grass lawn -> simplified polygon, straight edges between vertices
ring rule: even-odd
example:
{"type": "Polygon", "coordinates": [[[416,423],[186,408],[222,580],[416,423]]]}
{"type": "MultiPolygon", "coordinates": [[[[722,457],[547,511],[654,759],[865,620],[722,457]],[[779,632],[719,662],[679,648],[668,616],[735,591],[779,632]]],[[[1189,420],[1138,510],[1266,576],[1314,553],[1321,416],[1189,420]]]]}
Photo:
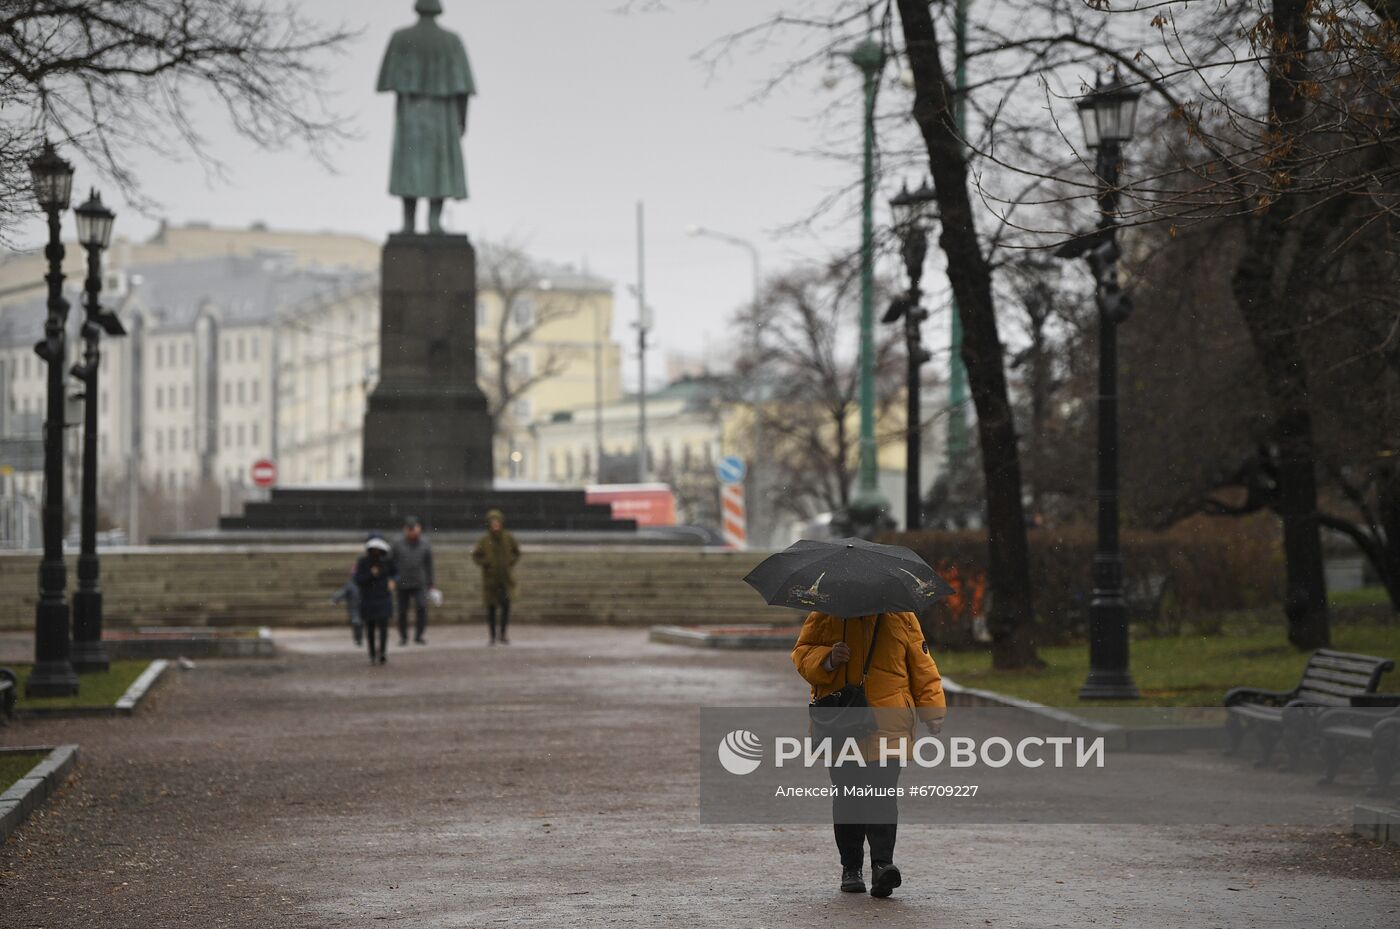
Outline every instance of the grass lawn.
{"type": "Polygon", "coordinates": [[[45,757],[46,753],[42,752],[0,752],[0,794],[6,790],[19,779],[24,776],[45,757]]]}
{"type": "MultiPolygon", "coordinates": [[[[1287,644],[1281,623],[1270,628],[1226,626],[1223,634],[1212,636],[1183,635],[1179,637],[1137,640],[1131,643],[1131,670],[1143,699],[1113,706],[1219,706],[1227,689],[1238,685],[1287,690],[1296,684],[1308,656],[1287,644]]],[[[1088,670],[1087,645],[1044,647],[1038,651],[1048,667],[1042,671],[1024,672],[992,671],[989,652],[943,652],[937,655],[940,671],[962,686],[995,691],[1053,706],[1104,706],[1103,701],[1080,701],[1076,694],[1088,670]]],[[[1400,659],[1400,623],[1382,624],[1333,624],[1332,648],[1400,659]]],[[[1400,691],[1400,672],[1391,672],[1380,682],[1382,691],[1400,691]]]]}
{"type": "Polygon", "coordinates": [[[150,664],[149,660],[112,661],[109,671],[100,673],[87,673],[79,675],[80,689],[76,696],[31,699],[24,695],[25,684],[32,665],[12,665],[19,679],[19,698],[17,709],[98,708],[112,706],[150,664]]]}

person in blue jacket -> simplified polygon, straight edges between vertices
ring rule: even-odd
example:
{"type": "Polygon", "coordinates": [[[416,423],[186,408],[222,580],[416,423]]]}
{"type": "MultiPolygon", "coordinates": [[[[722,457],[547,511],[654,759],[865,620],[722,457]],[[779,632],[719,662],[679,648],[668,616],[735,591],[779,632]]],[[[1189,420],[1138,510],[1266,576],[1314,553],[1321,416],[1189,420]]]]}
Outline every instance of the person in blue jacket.
{"type": "Polygon", "coordinates": [[[360,592],[360,611],[368,643],[370,664],[386,664],[386,651],[389,621],[394,612],[394,594],[396,583],[396,570],[390,554],[391,546],[379,533],[372,533],[365,542],[365,552],[356,563],[353,579],[360,592]]]}

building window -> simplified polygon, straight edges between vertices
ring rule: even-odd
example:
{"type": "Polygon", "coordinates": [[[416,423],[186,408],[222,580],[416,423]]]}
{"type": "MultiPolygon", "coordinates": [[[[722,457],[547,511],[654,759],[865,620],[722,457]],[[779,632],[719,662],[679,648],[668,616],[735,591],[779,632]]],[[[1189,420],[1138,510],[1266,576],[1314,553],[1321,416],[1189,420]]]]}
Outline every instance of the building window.
{"type": "Polygon", "coordinates": [[[242,363],[245,359],[245,351],[246,347],[244,338],[241,334],[237,339],[237,360],[242,363]]]}
{"type": "Polygon", "coordinates": [[[528,381],[531,376],[532,368],[532,356],[526,353],[521,353],[514,356],[511,360],[511,367],[518,383],[523,383],[528,381]]]}
{"type": "Polygon", "coordinates": [[[160,368],[164,366],[165,354],[163,343],[158,342],[156,345],[155,358],[155,367],[160,368]]]}
{"type": "Polygon", "coordinates": [[[223,361],[227,362],[231,360],[232,344],[231,340],[225,338],[222,342],[222,355],[223,361]]]}
{"type": "Polygon", "coordinates": [[[99,408],[101,413],[105,415],[108,411],[108,392],[105,388],[100,391],[99,408]]]}
{"type": "Polygon", "coordinates": [[[225,405],[231,405],[232,401],[232,383],[227,381],[223,385],[223,401],[225,405]]]}
{"type": "Polygon", "coordinates": [[[188,367],[191,365],[192,357],[192,350],[189,342],[185,342],[182,347],[182,363],[184,367],[188,367]]]}
{"type": "Polygon", "coordinates": [[[259,382],[255,380],[256,381],[251,382],[251,401],[255,404],[259,402],[260,395],[259,382]]]}
{"type": "Polygon", "coordinates": [[[236,392],[238,405],[243,405],[245,402],[245,383],[240,380],[237,384],[237,388],[236,392]]]}
{"type": "Polygon", "coordinates": [[[251,356],[252,360],[256,361],[259,360],[260,354],[260,336],[254,335],[250,338],[251,356]]]}
{"type": "Polygon", "coordinates": [[[189,409],[192,404],[192,395],[190,386],[186,383],[182,388],[182,396],[184,408],[189,409]]]}
{"type": "Polygon", "coordinates": [[[487,301],[483,298],[478,298],[476,304],[476,319],[478,327],[483,327],[489,325],[489,307],[487,301]]]}
{"type": "Polygon", "coordinates": [[[532,327],[536,324],[537,310],[534,298],[527,295],[520,295],[511,304],[511,321],[516,328],[527,329],[532,327]]]}
{"type": "Polygon", "coordinates": [[[230,438],[230,427],[226,423],[222,428],[222,443],[225,448],[231,445],[230,438]]]}
{"type": "Polygon", "coordinates": [[[156,452],[164,452],[163,442],[164,438],[164,433],[160,431],[156,431],[155,438],[156,452]]]}
{"type": "Polygon", "coordinates": [[[164,388],[160,386],[156,386],[154,394],[154,403],[155,409],[160,410],[164,408],[164,388]]]}
{"type": "Polygon", "coordinates": [[[253,422],[250,427],[251,434],[250,439],[252,445],[257,446],[260,441],[260,424],[257,422],[253,422]]]}
{"type": "Polygon", "coordinates": [[[516,419],[522,422],[529,422],[532,414],[532,404],[530,398],[522,398],[515,401],[514,406],[516,419]]]}
{"type": "Polygon", "coordinates": [[[242,448],[245,444],[245,426],[241,423],[236,426],[236,445],[242,448]]]}

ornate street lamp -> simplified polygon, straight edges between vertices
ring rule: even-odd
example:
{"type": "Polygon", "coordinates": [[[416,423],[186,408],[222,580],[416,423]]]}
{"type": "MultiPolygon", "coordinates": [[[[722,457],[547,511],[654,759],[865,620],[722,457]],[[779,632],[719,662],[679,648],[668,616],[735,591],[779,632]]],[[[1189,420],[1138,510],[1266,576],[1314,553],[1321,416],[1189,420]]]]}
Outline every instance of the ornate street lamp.
{"type": "Polygon", "coordinates": [[[1123,588],[1123,564],[1119,539],[1119,504],[1117,327],[1131,315],[1131,298],[1122,292],[1116,267],[1120,252],[1117,241],[1119,181],[1123,145],[1132,139],[1139,93],[1123,83],[1115,72],[1113,81],[1107,85],[1100,83],[1077,104],[1087,146],[1097,151],[1098,201],[1100,216],[1096,232],[1078,237],[1057,251],[1058,257],[1086,259],[1095,278],[1099,326],[1097,505],[1097,543],[1093,566],[1093,586],[1089,617],[1090,672],[1078,694],[1085,699],[1134,699],[1139,696],[1129,669],[1129,641],[1127,612],[1123,588]]]}
{"type": "Polygon", "coordinates": [[[73,598],[73,635],[72,664],[79,671],[103,671],[110,665],[102,640],[102,595],[99,584],[100,564],[96,550],[100,337],[103,332],[113,336],[125,335],[125,331],[115,314],[103,311],[100,302],[102,253],[110,244],[115,214],[103,204],[99,195],[94,189],[88,201],[75,209],[78,237],[88,256],[84,306],[86,317],[82,332],[85,346],[83,362],[72,367],[72,374],[84,384],[84,437],[81,497],[81,548],[78,564],[78,589],[73,598]]]}
{"type": "Polygon", "coordinates": [[[933,217],[936,193],[928,182],[911,192],[906,185],[890,202],[910,286],[906,294],[896,298],[882,320],[885,324],[904,320],[908,369],[907,380],[906,451],[906,529],[912,532],[922,527],[921,437],[921,368],[931,357],[922,344],[921,325],[930,315],[921,305],[921,280],[928,249],[928,227],[933,217]]]}
{"type": "Polygon", "coordinates": [[[35,663],[26,685],[27,696],[64,696],[78,693],[78,680],[70,662],[69,611],[66,599],[66,569],[63,557],[64,515],[64,479],[63,466],[65,330],[69,304],[62,294],[64,247],[61,240],[61,213],[69,207],[74,168],[46,142],[40,154],[29,163],[35,199],[48,218],[49,238],[46,246],[48,298],[43,340],[36,345],[35,351],[48,366],[46,416],[44,426],[43,556],[39,571],[39,600],[36,607],[35,663]]]}
{"type": "Polygon", "coordinates": [[[849,507],[848,519],[855,534],[872,536],[886,517],[888,502],[879,491],[875,434],[874,333],[874,230],[873,226],[875,113],[880,77],[888,60],[883,46],[868,38],[846,56],[862,72],[864,87],[864,147],[863,158],[859,399],[860,425],[858,485],[849,507]]]}

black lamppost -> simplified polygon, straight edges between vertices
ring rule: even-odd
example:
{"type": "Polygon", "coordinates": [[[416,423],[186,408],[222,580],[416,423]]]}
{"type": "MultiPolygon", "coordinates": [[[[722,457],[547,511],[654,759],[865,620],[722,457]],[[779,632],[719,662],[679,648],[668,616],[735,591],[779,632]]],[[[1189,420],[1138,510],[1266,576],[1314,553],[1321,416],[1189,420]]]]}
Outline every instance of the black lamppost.
{"type": "Polygon", "coordinates": [[[78,237],[87,254],[87,273],[84,305],[86,317],[82,332],[85,346],[83,362],[72,367],[72,374],[83,383],[84,423],[81,500],[81,549],[78,561],[78,588],[73,599],[73,636],[72,665],[80,672],[105,670],[111,665],[102,642],[102,596],[99,583],[100,565],[96,550],[100,341],[103,331],[112,336],[125,336],[125,331],[115,314],[103,311],[100,302],[102,252],[109,246],[115,215],[102,202],[95,189],[87,202],[75,209],[78,237]]]}
{"type": "Polygon", "coordinates": [[[1117,328],[1133,310],[1130,297],[1121,291],[1116,264],[1121,254],[1117,241],[1120,164],[1123,144],[1131,140],[1139,93],[1123,84],[1115,73],[1113,81],[1105,86],[1100,83],[1077,104],[1087,145],[1097,153],[1099,222],[1095,233],[1080,237],[1058,250],[1058,257],[1086,259],[1095,278],[1099,326],[1097,506],[1097,545],[1093,566],[1093,586],[1089,618],[1090,671],[1078,694],[1083,699],[1134,699],[1139,696],[1129,669],[1129,642],[1127,613],[1123,589],[1123,565],[1119,541],[1119,483],[1117,358],[1117,328]]]}
{"type": "Polygon", "coordinates": [[[892,323],[904,319],[907,361],[906,468],[906,531],[920,530],[922,524],[921,435],[921,368],[931,357],[922,344],[921,325],[930,315],[921,305],[921,280],[928,249],[928,224],[933,212],[936,195],[932,187],[927,182],[911,193],[906,184],[890,202],[910,283],[908,292],[894,300],[881,322],[892,323]]]}
{"type": "Polygon", "coordinates": [[[66,323],[69,305],[62,294],[64,246],[61,241],[60,214],[69,207],[74,167],[57,155],[51,143],[46,142],[41,152],[29,165],[36,199],[48,218],[49,239],[45,252],[48,263],[48,297],[44,339],[35,346],[36,353],[48,366],[46,419],[44,425],[44,491],[42,512],[44,552],[39,571],[39,599],[36,609],[36,660],[26,686],[27,696],[67,696],[78,692],[78,680],[70,662],[69,611],[66,599],[66,569],[63,556],[64,518],[63,442],[65,409],[64,368],[66,357],[66,323]]]}

